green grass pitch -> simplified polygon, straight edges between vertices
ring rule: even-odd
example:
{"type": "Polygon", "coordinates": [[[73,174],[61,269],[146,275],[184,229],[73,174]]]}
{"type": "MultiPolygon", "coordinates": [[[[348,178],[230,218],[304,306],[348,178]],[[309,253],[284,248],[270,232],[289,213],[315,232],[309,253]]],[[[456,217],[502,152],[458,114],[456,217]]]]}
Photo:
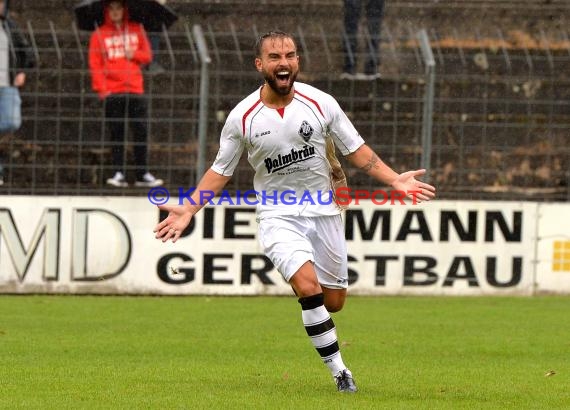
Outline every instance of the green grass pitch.
{"type": "Polygon", "coordinates": [[[344,359],[353,372],[360,391],[353,395],[337,393],[331,377],[305,334],[300,317],[300,307],[294,297],[110,297],[68,296],[0,296],[0,408],[15,408],[234,409],[570,409],[570,297],[517,298],[513,297],[349,297],[344,310],[334,315],[344,359]]]}

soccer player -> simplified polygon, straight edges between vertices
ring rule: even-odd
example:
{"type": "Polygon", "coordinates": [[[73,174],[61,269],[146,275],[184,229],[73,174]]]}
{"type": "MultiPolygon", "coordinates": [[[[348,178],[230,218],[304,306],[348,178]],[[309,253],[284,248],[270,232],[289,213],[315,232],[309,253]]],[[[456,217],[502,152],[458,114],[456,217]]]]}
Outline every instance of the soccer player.
{"type": "Polygon", "coordinates": [[[309,85],[295,81],[299,71],[299,58],[295,41],[290,34],[274,31],[261,36],[256,45],[255,68],[264,76],[264,84],[243,100],[231,111],[222,130],[218,154],[211,168],[206,171],[191,197],[195,204],[188,202],[183,205],[160,205],[160,209],[168,211],[168,216],[153,229],[158,240],[176,242],[193,217],[203,206],[200,202],[200,191],[220,192],[232,176],[244,149],[248,151],[248,161],[255,170],[254,187],[259,194],[257,209],[259,225],[259,240],[264,252],[291,286],[299,299],[304,327],[314,346],[333,376],[339,392],[356,392],[357,388],[350,371],[343,361],[337,340],[335,325],[328,312],[339,312],[344,305],[348,286],[347,249],[340,209],[334,201],[282,203],[279,192],[295,192],[298,199],[307,191],[314,199],[323,192],[329,192],[334,183],[331,162],[327,157],[327,141],[332,141],[348,161],[377,180],[401,191],[422,191],[416,195],[419,201],[429,200],[435,196],[435,188],[414,178],[426,172],[419,170],[398,174],[385,164],[365,143],[333,97],[309,85]]]}

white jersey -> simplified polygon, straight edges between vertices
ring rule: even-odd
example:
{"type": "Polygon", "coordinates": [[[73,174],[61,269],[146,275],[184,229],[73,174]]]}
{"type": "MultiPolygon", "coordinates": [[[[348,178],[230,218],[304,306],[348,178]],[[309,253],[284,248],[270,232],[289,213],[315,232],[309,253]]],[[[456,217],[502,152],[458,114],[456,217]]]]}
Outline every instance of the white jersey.
{"type": "Polygon", "coordinates": [[[329,135],[343,155],[348,155],[363,145],[364,141],[333,97],[307,84],[294,82],[294,99],[283,109],[267,108],[261,100],[261,89],[257,90],[239,103],[230,113],[222,130],[219,151],[211,169],[224,176],[232,176],[244,149],[247,148],[249,162],[255,171],[254,186],[257,197],[258,218],[280,215],[318,216],[339,214],[340,210],[332,200],[330,166],[326,156],[326,139],[329,135]]]}

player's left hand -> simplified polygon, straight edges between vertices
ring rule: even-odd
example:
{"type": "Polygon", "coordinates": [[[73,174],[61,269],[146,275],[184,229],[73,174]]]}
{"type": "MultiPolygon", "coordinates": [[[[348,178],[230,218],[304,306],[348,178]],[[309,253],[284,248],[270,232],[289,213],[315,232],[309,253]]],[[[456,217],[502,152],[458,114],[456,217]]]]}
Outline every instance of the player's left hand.
{"type": "Polygon", "coordinates": [[[392,183],[392,187],[397,190],[405,192],[408,197],[413,199],[416,198],[417,202],[429,201],[435,197],[436,188],[433,186],[417,180],[415,177],[423,175],[427,172],[424,168],[419,170],[415,170],[409,171],[399,174],[397,178],[392,183]]]}

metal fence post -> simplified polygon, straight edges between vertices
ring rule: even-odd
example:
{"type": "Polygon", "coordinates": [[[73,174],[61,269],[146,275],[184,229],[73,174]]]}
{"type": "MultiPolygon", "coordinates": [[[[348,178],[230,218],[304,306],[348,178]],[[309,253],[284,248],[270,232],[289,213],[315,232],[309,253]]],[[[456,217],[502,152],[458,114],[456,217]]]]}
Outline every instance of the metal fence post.
{"type": "MultiPolygon", "coordinates": [[[[34,101],[33,118],[33,143],[36,144],[38,140],[39,130],[38,118],[40,109],[40,91],[39,93],[40,85],[40,68],[41,60],[38,45],[36,39],[35,32],[30,21],[27,21],[28,37],[29,35],[30,44],[33,51],[36,63],[34,69],[34,89],[32,93],[34,101]]],[[[35,194],[37,175],[35,166],[32,166],[31,185],[29,194],[35,194]]],[[[33,151],[31,163],[36,164],[36,151],[33,151]]],[[[10,165],[12,165],[12,157],[10,154],[10,165]]],[[[12,152],[12,147],[10,147],[10,152],[12,152]]]]}
{"type": "MultiPolygon", "coordinates": [[[[83,156],[83,152],[85,145],[84,135],[85,105],[85,88],[86,78],[85,80],[86,72],[85,68],[86,66],[86,60],[84,55],[79,33],[75,21],[72,24],[72,30],[79,58],[81,63],[79,87],[80,97],[78,109],[79,113],[78,120],[78,137],[77,144],[78,156],[80,163],[83,156]]],[[[76,171],[76,185],[78,193],[80,193],[82,187],[81,183],[82,179],[82,168],[80,165],[76,171]]]]}
{"type": "Polygon", "coordinates": [[[419,41],[421,52],[426,68],[426,88],[424,96],[424,100],[422,126],[422,150],[421,167],[426,169],[426,179],[428,179],[431,162],[432,137],[433,112],[435,81],[435,61],[426,30],[423,29],[418,32],[417,37],[419,41]]]}
{"type": "Polygon", "coordinates": [[[62,168],[60,161],[61,145],[61,137],[62,98],[61,94],[63,87],[62,71],[63,65],[63,54],[59,42],[56,29],[54,24],[50,19],[49,26],[51,35],[57,58],[57,86],[56,109],[57,114],[55,119],[56,125],[54,167],[54,189],[57,190],[59,186],[60,169],[62,168]]]}
{"type": "Polygon", "coordinates": [[[205,172],[205,159],[207,148],[207,132],[208,110],[209,84],[209,65],[211,61],[203,31],[200,25],[193,25],[193,35],[197,46],[200,59],[201,68],[200,73],[200,95],[199,118],[199,133],[198,131],[199,148],[197,165],[196,184],[205,172]]]}

